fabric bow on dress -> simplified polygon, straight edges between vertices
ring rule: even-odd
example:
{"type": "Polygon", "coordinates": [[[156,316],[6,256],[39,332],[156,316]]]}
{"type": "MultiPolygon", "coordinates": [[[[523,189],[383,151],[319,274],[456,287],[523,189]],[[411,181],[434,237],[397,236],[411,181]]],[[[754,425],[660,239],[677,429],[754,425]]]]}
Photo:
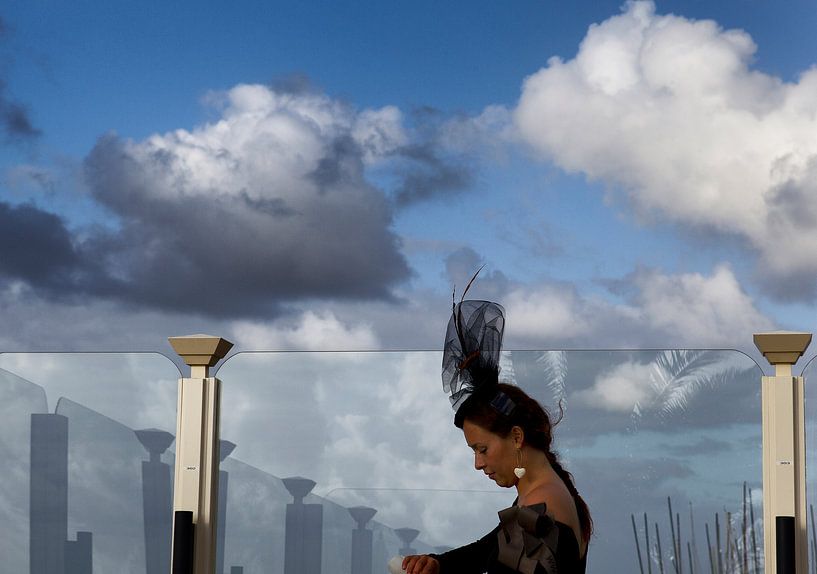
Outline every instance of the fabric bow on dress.
{"type": "Polygon", "coordinates": [[[553,518],[545,513],[546,507],[544,503],[531,506],[513,506],[499,512],[500,528],[497,533],[498,539],[498,562],[523,574],[536,574],[536,568],[539,564],[546,574],[558,574],[555,556],[555,550],[558,544],[559,530],[553,518]]]}

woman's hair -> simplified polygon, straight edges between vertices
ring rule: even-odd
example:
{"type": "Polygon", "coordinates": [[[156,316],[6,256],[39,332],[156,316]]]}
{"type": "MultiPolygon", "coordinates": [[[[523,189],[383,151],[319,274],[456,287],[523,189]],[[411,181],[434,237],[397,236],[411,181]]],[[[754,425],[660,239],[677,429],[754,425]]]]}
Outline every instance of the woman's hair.
{"type": "Polygon", "coordinates": [[[462,428],[463,422],[467,420],[503,438],[508,436],[515,425],[523,429],[525,444],[544,452],[550,464],[564,483],[573,497],[579,518],[582,536],[585,541],[589,540],[593,530],[593,522],[587,505],[576,489],[572,475],[561,466],[557,453],[551,449],[552,439],[552,425],[548,413],[538,402],[516,386],[503,383],[491,386],[491,393],[475,392],[456,412],[455,423],[458,428],[462,428]],[[509,417],[501,413],[491,404],[496,402],[497,391],[501,391],[515,405],[509,417]]]}

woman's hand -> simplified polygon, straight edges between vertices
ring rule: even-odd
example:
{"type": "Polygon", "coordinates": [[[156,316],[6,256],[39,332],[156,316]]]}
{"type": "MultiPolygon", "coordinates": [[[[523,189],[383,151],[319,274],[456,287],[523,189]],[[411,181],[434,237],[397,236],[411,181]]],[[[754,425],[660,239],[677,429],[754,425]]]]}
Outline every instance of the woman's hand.
{"type": "Polygon", "coordinates": [[[439,574],[440,569],[439,562],[433,557],[426,555],[411,555],[404,558],[402,565],[407,574],[439,574]]]}

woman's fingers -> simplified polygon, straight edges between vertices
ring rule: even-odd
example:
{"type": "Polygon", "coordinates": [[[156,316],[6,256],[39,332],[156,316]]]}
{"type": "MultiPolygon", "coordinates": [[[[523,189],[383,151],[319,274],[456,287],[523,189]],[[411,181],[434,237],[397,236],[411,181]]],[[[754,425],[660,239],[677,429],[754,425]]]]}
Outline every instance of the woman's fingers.
{"type": "Polygon", "coordinates": [[[433,557],[426,555],[412,555],[410,556],[406,556],[403,561],[403,568],[407,574],[439,574],[439,563],[433,557]]]}

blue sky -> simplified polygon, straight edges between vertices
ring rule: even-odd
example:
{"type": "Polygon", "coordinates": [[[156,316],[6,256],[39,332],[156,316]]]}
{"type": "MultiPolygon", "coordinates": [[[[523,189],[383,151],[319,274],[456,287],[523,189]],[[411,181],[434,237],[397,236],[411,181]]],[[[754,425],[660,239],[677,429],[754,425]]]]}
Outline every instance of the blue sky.
{"type": "Polygon", "coordinates": [[[462,287],[479,264],[487,264],[471,295],[499,300],[508,308],[508,345],[527,348],[718,346],[751,350],[751,332],[771,329],[814,330],[817,289],[817,125],[814,120],[817,7],[810,0],[781,3],[740,0],[720,2],[484,2],[274,3],[139,5],[90,2],[38,2],[8,6],[2,16],[0,71],[4,137],[0,150],[0,217],[6,222],[0,268],[3,313],[23,327],[0,336],[3,346],[13,349],[165,348],[165,336],[200,331],[222,334],[246,348],[438,348],[454,284],[462,287]]]}

